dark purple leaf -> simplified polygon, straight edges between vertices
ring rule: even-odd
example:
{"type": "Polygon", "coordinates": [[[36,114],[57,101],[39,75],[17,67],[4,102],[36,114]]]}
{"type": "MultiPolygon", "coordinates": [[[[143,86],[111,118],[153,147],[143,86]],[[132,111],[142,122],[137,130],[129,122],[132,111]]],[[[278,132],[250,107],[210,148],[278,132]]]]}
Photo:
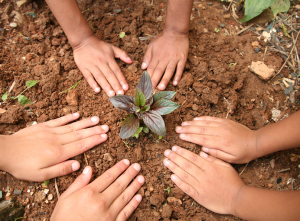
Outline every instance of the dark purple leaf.
{"type": "Polygon", "coordinates": [[[140,81],[137,86],[138,87],[139,87],[141,91],[142,91],[146,98],[146,100],[150,98],[152,94],[152,83],[149,75],[148,72],[144,71],[141,77],[140,81]]]}
{"type": "Polygon", "coordinates": [[[166,130],[164,121],[161,115],[155,111],[151,110],[149,111],[144,113],[143,116],[143,120],[146,126],[152,131],[157,134],[161,136],[166,136],[166,130]]]}
{"type": "Polygon", "coordinates": [[[153,96],[146,101],[146,105],[150,105],[150,107],[153,103],[153,96]]]}
{"type": "Polygon", "coordinates": [[[135,101],[136,106],[144,106],[146,102],[146,100],[145,96],[142,91],[141,91],[139,87],[136,87],[136,103],[135,101]]]}
{"type": "Polygon", "coordinates": [[[180,105],[176,103],[166,99],[159,99],[151,106],[151,110],[155,110],[156,111],[161,115],[165,115],[170,113],[177,109],[180,105]]]}
{"type": "Polygon", "coordinates": [[[118,109],[127,111],[128,112],[132,112],[134,111],[133,108],[135,105],[135,98],[129,95],[119,95],[111,97],[109,99],[114,106],[114,107],[118,109]]]}
{"type": "Polygon", "coordinates": [[[123,121],[120,133],[120,137],[123,139],[125,139],[131,137],[138,129],[140,125],[140,120],[136,117],[129,117],[123,121]]]}
{"type": "Polygon", "coordinates": [[[178,92],[168,91],[160,91],[162,92],[155,93],[153,96],[154,103],[160,100],[161,99],[165,99],[169,100],[174,97],[174,95],[178,92]]]}

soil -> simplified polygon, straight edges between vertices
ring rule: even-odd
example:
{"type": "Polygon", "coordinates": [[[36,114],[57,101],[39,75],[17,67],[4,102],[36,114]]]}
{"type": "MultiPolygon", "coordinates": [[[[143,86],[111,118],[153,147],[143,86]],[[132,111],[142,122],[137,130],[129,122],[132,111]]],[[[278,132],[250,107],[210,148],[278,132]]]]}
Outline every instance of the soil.
{"type": "MultiPolygon", "coordinates": [[[[139,139],[131,138],[123,141],[119,136],[122,119],[125,113],[115,109],[104,92],[96,95],[89,86],[76,66],[73,57],[72,50],[61,28],[46,4],[41,1],[30,1],[19,8],[14,1],[3,0],[0,6],[2,19],[0,25],[0,94],[6,93],[15,80],[12,96],[24,91],[26,80],[39,80],[39,84],[24,93],[34,103],[22,106],[14,99],[0,105],[7,112],[0,114],[0,134],[8,135],[28,126],[35,120],[39,123],[79,111],[82,118],[100,116],[100,124],[109,124],[108,140],[85,153],[87,162],[83,154],[75,157],[81,164],[81,169],[88,163],[94,169],[94,179],[120,160],[127,158],[133,163],[140,162],[146,182],[139,192],[143,197],[142,202],[129,220],[240,220],[233,216],[216,214],[197,204],[170,181],[171,172],[163,166],[164,151],[174,145],[178,145],[196,153],[200,152],[201,146],[182,141],[174,130],[176,126],[187,120],[206,115],[232,119],[254,130],[273,123],[271,110],[276,106],[285,116],[290,115],[299,109],[298,92],[292,98],[285,95],[280,87],[272,85],[282,77],[288,77],[291,72],[285,67],[277,77],[269,81],[263,81],[250,71],[248,67],[252,61],[264,61],[266,65],[278,71],[284,62],[279,53],[265,51],[266,43],[250,30],[239,35],[235,34],[243,28],[232,18],[219,1],[207,1],[195,2],[190,23],[190,47],[188,59],[183,77],[178,86],[168,85],[167,90],[176,91],[175,101],[182,106],[172,113],[164,117],[167,129],[167,136],[160,141],[156,135],[142,135],[139,139]],[[13,10],[18,11],[22,21],[16,29],[9,26],[13,19],[13,10]],[[83,80],[69,93],[59,94],[79,81],[83,80]],[[260,52],[256,53],[251,44],[258,40],[260,52]],[[167,203],[167,197],[174,197],[183,203],[173,202],[167,203]],[[105,153],[110,153],[112,157],[110,161],[103,157],[105,153]],[[31,12],[35,12],[36,18],[32,16],[31,12]],[[170,194],[166,191],[170,187],[170,194]]],[[[158,0],[152,5],[150,0],[129,0],[125,1],[113,0],[79,0],[80,8],[97,36],[128,52],[134,62],[130,66],[118,61],[130,87],[128,94],[133,94],[142,72],[140,68],[145,51],[150,40],[140,40],[139,37],[156,36],[163,28],[166,15],[167,0],[158,0]],[[118,36],[121,30],[127,34],[123,39],[118,36]],[[121,13],[116,13],[114,9],[121,9],[121,13]]],[[[275,190],[292,190],[292,184],[288,184],[289,177],[295,179],[293,188],[297,189],[299,182],[299,160],[290,154],[300,154],[299,148],[269,155],[250,162],[244,171],[245,165],[233,165],[239,173],[243,171],[241,176],[246,185],[275,190]],[[279,174],[279,170],[291,168],[279,174]]],[[[21,181],[16,179],[6,172],[0,171],[0,188],[4,196],[9,192],[5,199],[15,196],[25,208],[24,221],[49,220],[57,200],[53,178],[46,188],[40,183],[21,181]],[[48,201],[41,192],[45,188],[55,197],[48,201]],[[21,195],[14,195],[13,189],[23,190],[21,195]]],[[[64,192],[82,171],[82,170],[56,179],[60,193],[64,192]]]]}

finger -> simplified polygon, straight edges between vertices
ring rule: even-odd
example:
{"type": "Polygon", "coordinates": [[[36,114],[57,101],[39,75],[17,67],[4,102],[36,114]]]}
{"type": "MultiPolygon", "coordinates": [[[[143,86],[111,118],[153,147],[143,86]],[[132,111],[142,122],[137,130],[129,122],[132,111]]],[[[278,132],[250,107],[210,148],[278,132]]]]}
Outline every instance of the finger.
{"type": "Polygon", "coordinates": [[[78,113],[72,113],[74,114],[69,114],[65,116],[58,118],[54,120],[50,120],[50,121],[43,123],[46,125],[53,128],[53,127],[57,127],[62,126],[79,118],[80,114],[78,113]]]}
{"type": "Polygon", "coordinates": [[[188,126],[178,126],[176,127],[176,131],[177,133],[192,134],[206,135],[215,136],[219,136],[220,132],[220,131],[219,127],[215,127],[201,126],[196,126],[190,125],[188,126]]]}
{"type": "Polygon", "coordinates": [[[214,157],[209,155],[204,152],[200,152],[200,156],[208,161],[218,164],[222,166],[229,167],[231,167],[229,164],[225,162],[214,157]]]}
{"type": "Polygon", "coordinates": [[[74,132],[78,130],[83,129],[88,127],[93,126],[99,123],[99,117],[95,116],[91,118],[87,118],[74,123],[59,127],[55,128],[54,132],[57,134],[64,134],[74,132]]]}
{"type": "Polygon", "coordinates": [[[226,120],[226,119],[219,118],[215,117],[205,116],[201,116],[203,117],[198,117],[194,118],[194,121],[207,121],[222,122],[226,120]]]}
{"type": "Polygon", "coordinates": [[[91,87],[96,93],[99,93],[101,89],[100,88],[98,84],[95,80],[91,72],[88,70],[84,68],[80,68],[79,66],[79,69],[85,78],[88,83],[91,87]]]}
{"type": "Polygon", "coordinates": [[[109,63],[109,65],[111,69],[114,73],[117,78],[117,79],[121,85],[123,90],[127,91],[129,87],[123,74],[121,71],[120,67],[118,65],[114,60],[113,62],[109,63]]]}
{"type": "Polygon", "coordinates": [[[199,197],[199,194],[195,188],[189,184],[186,183],[177,176],[178,175],[172,174],[171,177],[171,179],[180,189],[191,197],[195,199],[199,197]]]}
{"type": "Polygon", "coordinates": [[[108,206],[109,205],[111,205],[114,200],[121,195],[122,192],[126,189],[128,185],[138,173],[139,172],[141,168],[139,164],[135,163],[126,170],[117,180],[113,183],[102,193],[103,197],[107,199],[108,206]]]}
{"type": "Polygon", "coordinates": [[[138,194],[123,208],[123,209],[118,215],[116,219],[116,221],[123,221],[127,220],[138,206],[142,200],[142,196],[138,194]]]}
{"type": "MultiPolygon", "coordinates": [[[[151,79],[153,87],[153,88],[157,88],[156,87],[160,80],[167,66],[167,63],[163,61],[159,61],[156,67],[155,68],[155,69],[152,76],[151,75],[151,79]]],[[[151,64],[150,64],[148,69],[151,68],[151,64]]]]}
{"type": "Polygon", "coordinates": [[[94,77],[99,84],[103,89],[108,96],[110,97],[115,95],[115,93],[112,88],[110,84],[108,82],[105,76],[99,68],[95,66],[91,66],[90,69],[94,77]]]}
{"type": "Polygon", "coordinates": [[[71,133],[60,135],[59,134],[59,139],[60,143],[65,144],[67,144],[73,142],[90,137],[94,135],[98,135],[103,134],[107,132],[109,128],[107,125],[101,125],[103,126],[98,126],[86,129],[78,130],[75,131],[71,133]]]}
{"type": "Polygon", "coordinates": [[[191,121],[187,121],[182,123],[182,126],[187,126],[191,125],[200,126],[205,126],[216,127],[220,127],[220,123],[222,123],[218,121],[202,120],[195,120],[191,121]]]}
{"type": "Polygon", "coordinates": [[[42,181],[43,181],[54,178],[54,177],[58,177],[66,175],[78,170],[80,167],[80,166],[79,162],[73,160],[69,160],[55,165],[47,168],[42,169],[41,171],[43,175],[44,176],[42,181]]]}
{"type": "Polygon", "coordinates": [[[124,62],[129,64],[133,62],[132,61],[128,54],[123,50],[117,47],[113,46],[112,45],[112,50],[113,48],[115,58],[118,58],[124,62]]]}
{"type": "MultiPolygon", "coordinates": [[[[130,185],[127,189],[125,189],[117,199],[112,203],[111,207],[112,211],[120,211],[127,205],[134,195],[140,188],[144,183],[145,180],[143,176],[138,176],[130,185]]],[[[121,213],[123,212],[124,215],[128,215],[127,212],[127,210],[123,210],[121,213]]]]}
{"type": "Polygon", "coordinates": [[[179,60],[179,64],[178,62],[176,73],[174,77],[173,84],[174,86],[178,85],[179,82],[181,78],[185,67],[186,61],[185,59],[185,61],[181,60],[180,62],[179,60]]]}
{"type": "Polygon", "coordinates": [[[60,196],[64,198],[65,198],[72,194],[73,193],[81,189],[87,185],[88,185],[91,179],[92,175],[92,168],[90,166],[86,166],[81,175],[79,175],[66,191],[60,196]]]}
{"type": "Polygon", "coordinates": [[[210,147],[210,148],[217,147],[217,145],[215,145],[219,143],[219,137],[217,136],[204,135],[192,134],[185,134],[183,133],[179,135],[180,139],[203,146],[210,147]]]}
{"type": "Polygon", "coordinates": [[[163,76],[162,81],[161,79],[159,86],[158,84],[158,89],[160,90],[164,90],[168,84],[172,77],[176,68],[176,63],[174,62],[170,62],[167,66],[166,71],[165,69],[165,74],[163,76]]]}
{"type": "Polygon", "coordinates": [[[130,164],[130,162],[126,159],[124,159],[113,166],[113,167],[106,171],[99,177],[90,184],[93,189],[97,190],[97,192],[102,192],[114,182],[120,175],[121,174],[127,169],[130,164]]]}
{"type": "Polygon", "coordinates": [[[143,59],[143,62],[141,68],[143,69],[147,69],[152,59],[152,45],[151,43],[148,47],[143,59]]]}
{"type": "Polygon", "coordinates": [[[216,149],[209,148],[205,147],[202,147],[202,151],[205,153],[209,154],[209,155],[214,157],[225,161],[229,163],[233,163],[234,159],[234,156],[230,154],[220,150],[216,149]]]}
{"type": "Polygon", "coordinates": [[[115,74],[112,70],[109,65],[109,63],[112,63],[116,61],[114,60],[115,61],[110,61],[110,62],[106,64],[101,66],[101,70],[109,83],[113,89],[116,95],[117,93],[117,95],[122,94],[123,96],[124,92],[119,81],[118,80],[115,74]]]}

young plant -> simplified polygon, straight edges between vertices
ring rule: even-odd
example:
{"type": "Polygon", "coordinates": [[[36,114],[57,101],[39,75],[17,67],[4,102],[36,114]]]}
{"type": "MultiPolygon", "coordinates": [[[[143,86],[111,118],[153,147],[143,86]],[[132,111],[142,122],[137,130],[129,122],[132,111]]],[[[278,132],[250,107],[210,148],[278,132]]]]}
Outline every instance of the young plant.
{"type": "Polygon", "coordinates": [[[166,130],[164,121],[161,115],[165,115],[171,113],[180,106],[176,103],[169,100],[177,93],[172,91],[164,91],[156,93],[152,97],[152,83],[149,75],[145,70],[136,88],[136,95],[135,97],[128,95],[119,95],[109,98],[114,107],[121,110],[124,110],[130,113],[130,116],[123,121],[120,133],[120,138],[125,139],[135,135],[136,138],[142,130],[147,133],[147,129],[152,131],[160,136],[166,136],[166,130]],[[141,123],[146,124],[141,126],[141,123]]]}

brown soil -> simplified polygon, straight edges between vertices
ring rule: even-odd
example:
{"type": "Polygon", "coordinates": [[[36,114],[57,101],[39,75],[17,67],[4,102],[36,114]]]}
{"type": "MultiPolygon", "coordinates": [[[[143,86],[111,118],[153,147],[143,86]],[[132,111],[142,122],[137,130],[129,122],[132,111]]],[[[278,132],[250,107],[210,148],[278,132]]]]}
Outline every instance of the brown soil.
{"type": "MultiPolygon", "coordinates": [[[[146,182],[139,192],[144,196],[142,202],[129,220],[237,220],[232,216],[215,214],[201,206],[175,186],[170,179],[171,172],[163,166],[164,151],[174,145],[179,145],[199,154],[201,146],[182,141],[174,130],[176,126],[197,116],[208,115],[231,119],[241,123],[255,130],[274,122],[271,118],[271,109],[278,105],[280,110],[289,115],[298,110],[298,98],[296,93],[296,103],[292,104],[279,88],[273,89],[272,84],[281,77],[279,76],[269,82],[262,81],[247,68],[254,61],[263,61],[278,71],[283,63],[281,55],[269,51],[264,55],[266,43],[260,39],[260,52],[256,54],[251,43],[258,40],[256,34],[247,31],[240,36],[234,35],[241,28],[218,1],[203,1],[195,3],[190,25],[190,47],[187,65],[182,79],[177,87],[168,84],[167,90],[176,91],[175,101],[182,106],[164,118],[167,126],[167,136],[159,141],[157,136],[145,135],[137,139],[122,140],[119,135],[122,119],[125,113],[114,108],[103,91],[99,94],[95,94],[84,79],[75,64],[71,47],[54,17],[46,5],[42,3],[30,2],[18,8],[13,1],[4,0],[0,5],[0,10],[3,19],[0,25],[0,93],[1,95],[16,81],[12,94],[17,94],[24,90],[26,80],[39,79],[38,85],[24,93],[34,103],[23,106],[12,100],[7,103],[1,103],[0,107],[8,111],[0,116],[0,133],[7,135],[26,127],[33,121],[42,122],[79,111],[83,119],[95,115],[100,117],[100,123],[110,125],[107,141],[86,152],[87,163],[94,168],[94,179],[120,160],[126,158],[133,162],[140,162],[146,182]],[[13,28],[8,25],[13,19],[10,15],[13,9],[19,10],[24,19],[23,25],[13,28]],[[71,95],[72,99],[67,99],[67,93],[58,94],[81,80],[83,79],[71,95]],[[182,200],[182,204],[174,203],[166,203],[169,196],[182,200]],[[105,153],[110,153],[114,160],[108,161],[103,157],[105,153]],[[34,12],[38,18],[33,18],[28,12],[34,12]],[[165,189],[171,187],[170,195],[165,189]],[[225,24],[225,29],[221,28],[219,24],[225,24]],[[226,29],[230,35],[224,34],[226,29]],[[230,63],[237,63],[230,67],[230,63]],[[217,34],[215,28],[220,30],[217,34]],[[212,2],[211,6],[206,3],[212,2]]],[[[140,66],[149,41],[142,41],[138,38],[148,35],[155,36],[163,29],[166,12],[166,0],[155,1],[153,6],[150,0],[140,1],[136,0],[118,1],[90,0],[80,2],[81,10],[98,37],[115,45],[128,52],[134,62],[131,66],[118,61],[130,86],[128,94],[133,93],[142,73],[140,66]],[[127,35],[121,40],[118,35],[123,30],[127,35]],[[116,14],[113,9],[122,9],[122,13],[116,14]],[[162,21],[158,21],[158,16],[162,16],[162,21]]],[[[299,184],[299,161],[291,162],[290,153],[300,154],[298,149],[277,153],[251,161],[241,176],[246,184],[256,187],[276,190],[281,189],[285,190],[293,188],[287,181],[291,177],[296,179],[294,186],[299,184]],[[275,159],[275,169],[270,166],[271,159],[275,159]],[[287,172],[279,173],[275,171],[290,168],[287,172]],[[283,180],[277,186],[276,181],[280,176],[283,180]]],[[[16,197],[25,207],[25,220],[49,220],[57,199],[53,178],[47,187],[54,196],[52,201],[41,200],[38,196],[43,187],[40,183],[28,182],[17,180],[7,173],[0,172],[0,189],[6,193],[15,189],[23,189],[22,195],[16,197]],[[30,195],[29,190],[35,194],[30,195]]],[[[65,191],[82,170],[57,179],[60,194],[65,191]]],[[[87,164],[83,154],[74,158],[81,163],[81,169],[87,164]]],[[[292,72],[285,68],[280,73],[287,77],[292,72]]],[[[246,165],[234,165],[238,172],[242,171],[246,165]]]]}

